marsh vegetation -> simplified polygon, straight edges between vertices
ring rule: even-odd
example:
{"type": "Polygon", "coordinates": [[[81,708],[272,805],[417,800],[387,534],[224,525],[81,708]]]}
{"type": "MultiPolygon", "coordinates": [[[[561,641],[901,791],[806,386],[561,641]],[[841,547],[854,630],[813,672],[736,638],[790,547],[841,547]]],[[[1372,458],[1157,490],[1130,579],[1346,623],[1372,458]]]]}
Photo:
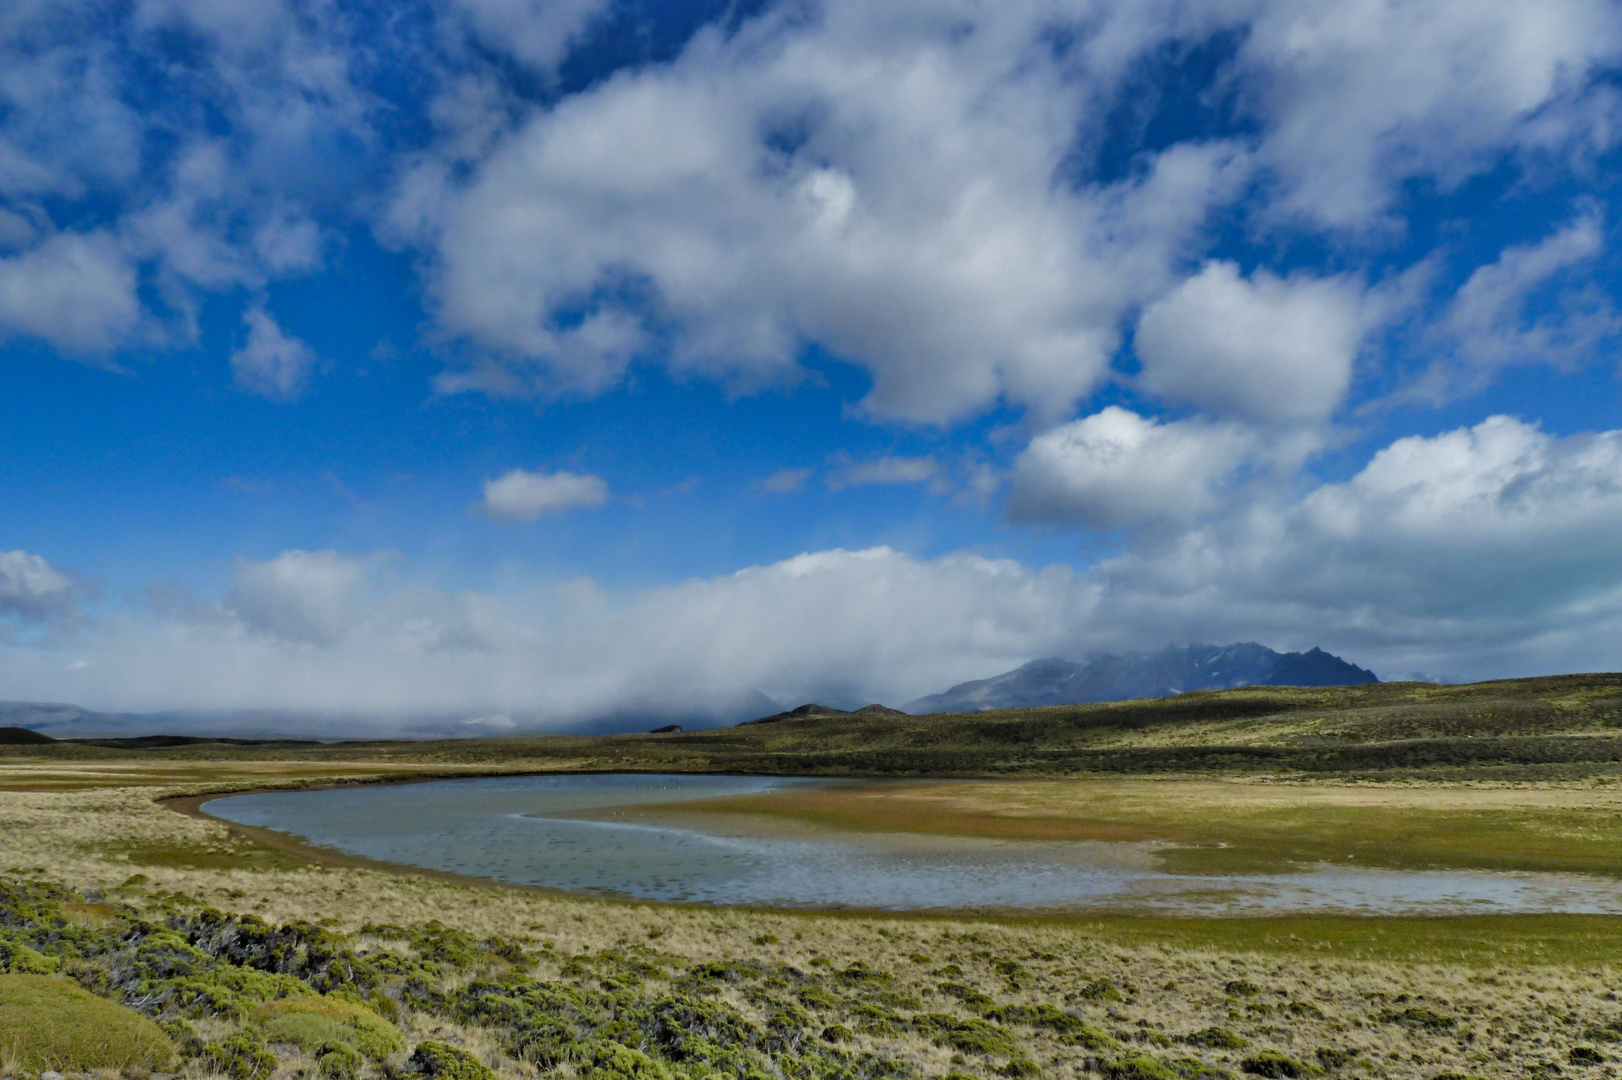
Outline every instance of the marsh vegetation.
{"type": "MultiPolygon", "coordinates": [[[[249,1080],[452,1078],[920,1077],[1447,1077],[1608,1076],[1622,1059],[1622,920],[1599,916],[998,919],[751,910],[604,901],[367,864],[164,808],[159,797],[266,786],[574,768],[702,767],[764,753],[816,757],[811,733],[765,724],[759,732],[496,743],[354,745],[272,752],[243,747],[140,752],[81,746],[20,747],[0,770],[0,1075],[30,1076],[45,1068],[249,1080]],[[37,1046],[18,1037],[90,1009],[114,1010],[134,1055],[116,1062],[37,1046]]],[[[930,724],[966,724],[1008,756],[985,755],[973,790],[929,782],[851,787],[842,801],[688,811],[795,817],[820,829],[935,828],[972,835],[1166,836],[1175,859],[1295,861],[1338,851],[1427,865],[1557,866],[1608,874],[1619,814],[1614,770],[1538,762],[1311,776],[1289,764],[1131,777],[1096,769],[1075,777],[1053,765],[1063,754],[1103,752],[1109,739],[1146,753],[1184,738],[1189,745],[1372,746],[1422,741],[1401,713],[1431,689],[1383,690],[1338,718],[1331,701],[1306,691],[1284,712],[1178,720],[1178,729],[1099,721],[1149,705],[1001,717],[882,720],[874,730],[827,733],[865,755],[919,740],[930,724]],[[1030,743],[993,740],[995,732],[1037,732],[1030,743]]],[[[1423,724],[1470,727],[1423,738],[1611,740],[1615,685],[1596,679],[1516,684],[1512,710],[1498,691],[1435,687],[1444,707],[1423,724]]],[[[904,754],[868,775],[904,773],[904,754]]]]}

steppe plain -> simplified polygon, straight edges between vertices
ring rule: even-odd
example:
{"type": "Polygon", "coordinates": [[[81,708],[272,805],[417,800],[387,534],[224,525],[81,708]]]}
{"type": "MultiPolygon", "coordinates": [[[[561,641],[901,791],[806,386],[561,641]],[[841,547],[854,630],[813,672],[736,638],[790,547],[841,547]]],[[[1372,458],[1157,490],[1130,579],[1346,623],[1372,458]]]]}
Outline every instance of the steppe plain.
{"type": "Polygon", "coordinates": [[[685,805],[680,812],[750,820],[759,828],[910,831],[1016,838],[1155,841],[1169,866],[1219,874],[1345,860],[1373,866],[1556,871],[1622,878],[1622,676],[1598,675],[1453,686],[1394,684],[1326,690],[1261,688],[1151,701],[966,715],[802,720],[684,734],[142,749],[66,744],[0,747],[0,1075],[46,1070],[259,1078],[331,1077],[706,1077],[1279,1076],[1432,1077],[1616,1076],[1622,1057],[1622,919],[1603,916],[1161,918],[1138,914],[1032,917],[742,910],[581,898],[360,861],[196,814],[200,795],[262,788],[554,771],[719,772],[851,777],[839,790],[685,805]],[[121,1007],[78,1034],[40,1021],[113,1005],[121,1007]]]}

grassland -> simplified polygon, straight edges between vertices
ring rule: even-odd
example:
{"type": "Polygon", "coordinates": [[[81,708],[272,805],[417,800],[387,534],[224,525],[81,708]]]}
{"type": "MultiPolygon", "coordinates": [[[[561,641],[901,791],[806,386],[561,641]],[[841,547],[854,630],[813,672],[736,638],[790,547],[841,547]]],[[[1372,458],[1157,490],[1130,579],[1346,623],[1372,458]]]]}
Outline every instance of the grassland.
{"type": "Polygon", "coordinates": [[[1040,840],[1156,841],[1155,857],[1165,870],[1192,873],[1272,872],[1320,862],[1401,869],[1435,868],[1543,871],[1622,876],[1622,787],[1592,779],[1580,785],[1267,783],[1166,776],[1149,779],[1096,776],[1079,779],[948,781],[883,781],[833,788],[732,797],[617,812],[615,817],[700,825],[724,821],[733,831],[770,833],[773,821],[807,825],[829,832],[902,832],[1040,840]]]}
{"type": "MultiPolygon", "coordinates": [[[[1366,1077],[1613,1075],[1622,1056],[1622,920],[1602,917],[973,919],[753,911],[592,900],[335,859],[165,808],[158,799],[226,789],[559,769],[774,771],[894,777],[928,772],[917,755],[979,752],[969,785],[887,780],[850,786],[834,801],[720,806],[706,812],[785,818],[816,828],[913,828],[981,835],[1165,839],[1172,859],[1292,862],[1339,852],[1396,865],[1504,865],[1614,873],[1620,770],[1597,751],[1616,737],[1616,677],[1578,677],[1471,688],[1398,687],[1351,691],[1247,691],[1171,702],[858,723],[772,724],[694,735],[137,751],[66,745],[22,749],[0,761],[0,967],[68,980],[163,1024],[190,1076],[261,1080],[331,1077],[529,1078],[884,1077],[1324,1075],[1366,1077]],[[1333,753],[1354,750],[1364,766],[1321,768],[1333,753]],[[1490,753],[1454,745],[1497,739],[1490,753]],[[1421,743],[1438,763],[1415,765],[1421,743]]],[[[27,1063],[0,1060],[0,1075],[27,1075],[27,1063]]]]}

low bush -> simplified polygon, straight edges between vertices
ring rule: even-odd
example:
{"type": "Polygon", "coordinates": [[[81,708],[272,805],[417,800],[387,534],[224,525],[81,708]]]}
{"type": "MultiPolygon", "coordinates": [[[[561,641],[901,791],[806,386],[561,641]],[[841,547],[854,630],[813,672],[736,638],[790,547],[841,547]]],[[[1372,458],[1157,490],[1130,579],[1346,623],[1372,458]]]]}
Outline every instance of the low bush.
{"type": "Polygon", "coordinates": [[[279,1061],[269,1050],[257,1029],[247,1028],[223,1040],[206,1044],[199,1055],[214,1071],[232,1080],[257,1080],[270,1077],[277,1067],[279,1061]]]}
{"type": "Polygon", "coordinates": [[[1315,1056],[1320,1065],[1329,1069],[1339,1069],[1349,1064],[1355,1059],[1355,1053],[1348,1050],[1336,1048],[1321,1048],[1316,1051],[1315,1056]]]}
{"type": "Polygon", "coordinates": [[[48,957],[21,943],[0,938],[0,972],[19,974],[53,974],[60,970],[60,961],[53,957],[48,957]]]}
{"type": "Polygon", "coordinates": [[[93,995],[66,978],[34,974],[0,974],[0,1057],[10,1056],[24,1069],[82,1072],[97,1069],[163,1068],[172,1063],[176,1053],[170,1039],[154,1022],[125,1007],[93,995]]]}
{"type": "Polygon", "coordinates": [[[339,999],[311,996],[267,1003],[254,1015],[269,1041],[291,1043],[310,1053],[315,1053],[324,1046],[344,1046],[369,1059],[379,1062],[405,1045],[400,1033],[390,1024],[367,1007],[339,999]]]}
{"type": "Polygon", "coordinates": [[[1323,1071],[1317,1066],[1306,1064],[1277,1051],[1264,1050],[1243,1059],[1240,1068],[1245,1073],[1275,1080],[1279,1078],[1300,1078],[1320,1075],[1323,1071]]]}
{"type": "Polygon", "coordinates": [[[968,1053],[988,1055],[1013,1055],[1017,1049],[1009,1031],[998,1025],[979,1019],[960,1019],[944,1014],[932,1013],[914,1016],[911,1023],[919,1032],[930,1036],[940,1045],[968,1053]]]}
{"type": "Polygon", "coordinates": [[[1249,1040],[1223,1027],[1211,1026],[1187,1036],[1182,1040],[1188,1045],[1213,1049],[1241,1049],[1249,1046],[1249,1040]]]}
{"type": "Polygon", "coordinates": [[[471,1054],[459,1048],[440,1041],[426,1040],[418,1045],[399,1071],[403,1077],[421,1077],[427,1080],[498,1080],[496,1074],[471,1054]]]}
{"type": "Polygon", "coordinates": [[[988,1018],[1008,1023],[1016,1023],[1053,1032],[1065,1043],[1094,1050],[1110,1049],[1118,1045],[1114,1040],[1090,1024],[1049,1004],[1037,1004],[1008,1006],[988,1013],[988,1018]]]}
{"type": "Polygon", "coordinates": [[[1179,1073],[1175,1072],[1167,1065],[1158,1059],[1148,1055],[1134,1054],[1117,1059],[1104,1065],[1102,1071],[1107,1080],[1183,1080],[1179,1073]]]}
{"type": "Polygon", "coordinates": [[[1396,1024],[1414,1029],[1432,1032],[1451,1030],[1457,1024],[1455,1019],[1422,1007],[1411,1007],[1404,1009],[1384,1009],[1377,1017],[1383,1023],[1396,1024]]]}

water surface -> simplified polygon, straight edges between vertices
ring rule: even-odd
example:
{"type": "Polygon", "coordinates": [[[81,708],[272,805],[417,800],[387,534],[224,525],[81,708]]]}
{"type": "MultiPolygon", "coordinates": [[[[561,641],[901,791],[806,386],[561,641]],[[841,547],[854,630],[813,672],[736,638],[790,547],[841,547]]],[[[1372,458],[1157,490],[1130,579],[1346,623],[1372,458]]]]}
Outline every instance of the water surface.
{"type": "Polygon", "coordinates": [[[1005,908],[1157,911],[1210,914],[1328,911],[1375,913],[1541,912],[1622,913],[1622,883],[1574,875],[1472,871],[1409,871],[1313,866],[1291,874],[1177,875],[1156,868],[1153,844],[1004,840],[899,834],[728,835],[714,830],[570,818],[629,805],[674,802],[839,783],[818,779],[600,774],[490,778],[235,796],[207,803],[207,813],[236,823],[280,830],[347,854],[515,883],[651,900],[800,907],[855,907],[899,910],[1005,908]]]}

